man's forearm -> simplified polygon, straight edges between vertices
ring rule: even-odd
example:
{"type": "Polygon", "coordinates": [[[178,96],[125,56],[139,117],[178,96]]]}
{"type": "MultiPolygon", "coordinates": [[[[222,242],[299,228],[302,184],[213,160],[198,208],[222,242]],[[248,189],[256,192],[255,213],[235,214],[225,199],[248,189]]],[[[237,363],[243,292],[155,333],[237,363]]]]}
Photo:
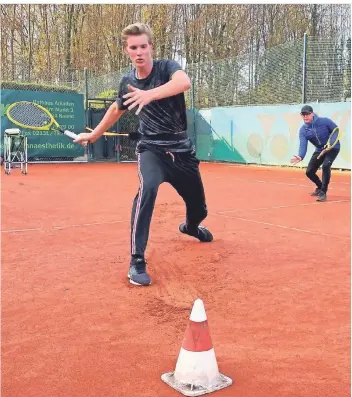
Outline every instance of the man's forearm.
{"type": "Polygon", "coordinates": [[[95,141],[115,123],[122,115],[125,111],[126,110],[120,110],[118,107],[116,101],[114,104],[110,106],[100,123],[95,128],[91,135],[91,141],[95,141]]]}
{"type": "Polygon", "coordinates": [[[308,142],[306,138],[304,137],[300,137],[299,148],[298,152],[298,156],[302,159],[305,157],[307,150],[308,142]]]}
{"type": "Polygon", "coordinates": [[[153,98],[154,100],[158,100],[176,95],[186,91],[191,87],[191,83],[187,75],[185,74],[184,76],[180,76],[180,78],[175,78],[166,83],[161,86],[158,87],[151,90],[153,93],[153,98]]]}

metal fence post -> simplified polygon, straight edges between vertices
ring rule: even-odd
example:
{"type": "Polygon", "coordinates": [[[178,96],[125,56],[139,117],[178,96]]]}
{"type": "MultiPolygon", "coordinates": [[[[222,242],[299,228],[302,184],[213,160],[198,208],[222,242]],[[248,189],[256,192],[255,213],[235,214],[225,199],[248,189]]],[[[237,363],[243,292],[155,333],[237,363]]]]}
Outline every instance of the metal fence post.
{"type": "Polygon", "coordinates": [[[307,60],[307,40],[308,38],[307,33],[304,33],[303,44],[303,61],[302,80],[302,103],[304,104],[306,101],[306,82],[307,66],[306,68],[307,60]]]}
{"type": "Polygon", "coordinates": [[[85,122],[87,127],[88,125],[88,70],[85,66],[84,69],[84,86],[85,104],[85,110],[86,108],[85,117],[85,122]]]}
{"type": "Polygon", "coordinates": [[[194,80],[192,77],[191,84],[191,105],[193,117],[193,141],[195,146],[196,152],[197,150],[197,141],[196,122],[196,117],[197,117],[195,105],[195,87],[194,80]]]}
{"type": "MultiPolygon", "coordinates": [[[[88,70],[85,66],[84,71],[84,91],[85,111],[85,126],[89,126],[89,110],[88,93],[88,70]]],[[[90,143],[88,143],[86,149],[87,157],[87,161],[92,160],[93,156],[90,143]]]]}

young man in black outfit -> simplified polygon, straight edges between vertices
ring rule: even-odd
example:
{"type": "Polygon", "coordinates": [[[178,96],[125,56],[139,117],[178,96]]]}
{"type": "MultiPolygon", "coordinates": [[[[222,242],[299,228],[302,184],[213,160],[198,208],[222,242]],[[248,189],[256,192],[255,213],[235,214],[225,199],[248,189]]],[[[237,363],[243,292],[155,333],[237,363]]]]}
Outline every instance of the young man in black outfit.
{"type": "Polygon", "coordinates": [[[195,237],[203,242],[211,242],[213,238],[212,234],[199,224],[207,217],[207,209],[202,181],[199,171],[199,161],[195,156],[195,149],[186,132],[187,128],[186,110],[184,92],[191,87],[190,79],[177,62],[166,60],[152,60],[153,47],[151,30],[148,25],[136,23],[126,27],[122,32],[122,41],[125,53],[129,56],[135,68],[122,77],[116,102],[110,107],[102,120],[92,133],[81,133],[75,141],[84,145],[88,142],[94,142],[121,117],[125,111],[138,107],[135,114],[140,116],[140,140],[137,145],[138,174],[140,182],[139,189],[133,204],[131,220],[131,261],[128,276],[133,285],[151,285],[151,280],[146,270],[146,263],[144,255],[148,239],[150,225],[159,185],[164,182],[169,182],[183,199],[186,205],[186,222],[179,224],[179,232],[195,237]]]}

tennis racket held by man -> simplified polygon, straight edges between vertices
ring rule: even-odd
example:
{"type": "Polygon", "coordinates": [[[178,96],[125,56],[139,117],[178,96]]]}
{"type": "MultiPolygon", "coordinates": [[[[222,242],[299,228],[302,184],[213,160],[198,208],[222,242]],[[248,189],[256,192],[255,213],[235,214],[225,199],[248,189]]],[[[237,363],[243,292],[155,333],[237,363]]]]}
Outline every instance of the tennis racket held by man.
{"type": "MultiPolygon", "coordinates": [[[[120,133],[108,132],[108,131],[103,133],[104,136],[129,136],[129,134],[127,133],[120,133]]],[[[85,128],[85,129],[90,132],[91,132],[93,131],[94,130],[88,127],[85,128]]]]}
{"type": "Polygon", "coordinates": [[[340,130],[337,126],[331,133],[326,144],[321,152],[317,157],[317,159],[321,158],[324,155],[336,145],[339,140],[340,136],[340,130]]]}

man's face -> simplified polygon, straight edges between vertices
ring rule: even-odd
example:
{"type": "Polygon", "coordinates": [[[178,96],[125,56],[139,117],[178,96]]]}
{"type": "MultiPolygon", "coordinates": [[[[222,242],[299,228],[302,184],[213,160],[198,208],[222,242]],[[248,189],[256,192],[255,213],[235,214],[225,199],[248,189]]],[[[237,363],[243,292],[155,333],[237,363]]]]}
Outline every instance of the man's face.
{"type": "Polygon", "coordinates": [[[128,55],[135,66],[140,68],[150,64],[152,60],[153,45],[148,42],[148,36],[145,34],[135,36],[129,36],[127,39],[127,43],[124,49],[125,53],[128,55]]]}
{"type": "Polygon", "coordinates": [[[302,112],[301,115],[304,122],[305,123],[311,123],[313,121],[314,113],[312,113],[302,112]]]}

